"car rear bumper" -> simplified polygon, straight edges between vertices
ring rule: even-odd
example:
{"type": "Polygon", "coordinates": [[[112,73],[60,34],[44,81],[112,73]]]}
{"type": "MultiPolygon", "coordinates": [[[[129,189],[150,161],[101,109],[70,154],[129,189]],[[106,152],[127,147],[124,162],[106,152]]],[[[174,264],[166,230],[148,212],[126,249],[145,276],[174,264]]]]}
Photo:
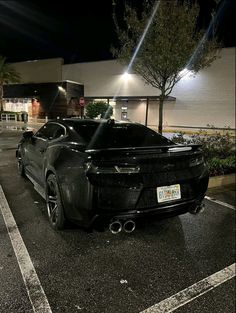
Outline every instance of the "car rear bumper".
{"type": "Polygon", "coordinates": [[[136,189],[128,189],[115,188],[110,190],[106,190],[102,186],[102,196],[104,195],[103,201],[98,202],[98,193],[94,187],[92,194],[94,195],[90,199],[96,200],[91,202],[90,209],[84,211],[83,226],[91,226],[98,221],[103,223],[101,224],[108,224],[114,220],[141,219],[145,219],[150,217],[163,218],[180,215],[189,212],[194,212],[195,209],[200,206],[204,198],[207,188],[209,177],[207,171],[204,171],[201,176],[182,183],[182,199],[161,203],[163,204],[157,202],[156,192],[156,188],[151,188],[147,193],[143,193],[136,189]],[[140,197],[145,194],[145,198],[140,197]]]}
{"type": "Polygon", "coordinates": [[[132,210],[118,213],[114,214],[113,210],[106,212],[102,211],[94,215],[90,221],[88,227],[96,223],[101,223],[106,225],[112,221],[117,220],[121,220],[136,219],[134,220],[142,219],[146,219],[154,217],[158,219],[172,217],[190,212],[192,211],[201,204],[204,196],[197,199],[181,202],[182,203],[172,204],[167,206],[148,209],[139,211],[137,210],[132,210]]]}

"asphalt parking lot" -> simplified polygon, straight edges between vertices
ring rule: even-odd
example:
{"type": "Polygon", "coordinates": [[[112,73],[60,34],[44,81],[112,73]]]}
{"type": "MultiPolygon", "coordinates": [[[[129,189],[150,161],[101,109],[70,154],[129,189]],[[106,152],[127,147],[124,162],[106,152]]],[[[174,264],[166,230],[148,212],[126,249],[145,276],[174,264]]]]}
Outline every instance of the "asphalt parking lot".
{"type": "Polygon", "coordinates": [[[228,313],[235,312],[234,264],[235,260],[235,190],[234,186],[209,191],[209,196],[231,206],[227,206],[206,199],[206,210],[198,215],[185,214],[179,217],[162,220],[154,220],[137,225],[137,229],[132,234],[122,233],[114,235],[107,230],[103,232],[87,232],[71,224],[65,231],[57,232],[51,229],[47,220],[45,202],[37,193],[30,182],[17,174],[15,150],[21,131],[4,129],[0,133],[0,184],[2,188],[0,202],[0,312],[9,313],[28,313],[32,312],[47,313],[72,313],[76,312],[89,313],[138,313],[177,312],[228,313]],[[7,231],[6,225],[10,219],[6,206],[13,215],[16,225],[11,224],[7,231]],[[23,242],[25,250],[20,250],[23,242]],[[17,260],[15,250],[19,252],[17,260]],[[19,235],[23,240],[21,244],[19,235]],[[28,292],[31,296],[30,302],[28,292]]]}

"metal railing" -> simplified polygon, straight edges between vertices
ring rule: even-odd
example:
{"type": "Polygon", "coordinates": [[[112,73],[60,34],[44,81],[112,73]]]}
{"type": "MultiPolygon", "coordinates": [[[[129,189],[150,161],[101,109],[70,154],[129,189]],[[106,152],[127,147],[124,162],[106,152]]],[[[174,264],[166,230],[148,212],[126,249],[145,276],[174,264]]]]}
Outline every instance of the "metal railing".
{"type": "Polygon", "coordinates": [[[2,113],[1,116],[1,121],[9,122],[11,121],[15,121],[16,123],[17,119],[17,115],[15,114],[6,113],[2,113]]]}

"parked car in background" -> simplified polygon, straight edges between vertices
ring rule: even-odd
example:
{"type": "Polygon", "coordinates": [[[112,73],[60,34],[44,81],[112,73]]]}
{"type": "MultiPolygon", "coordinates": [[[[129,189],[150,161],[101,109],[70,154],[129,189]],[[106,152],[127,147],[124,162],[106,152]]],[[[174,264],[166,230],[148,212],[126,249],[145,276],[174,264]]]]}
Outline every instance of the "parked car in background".
{"type": "Polygon", "coordinates": [[[134,231],[136,219],[153,216],[159,217],[173,216],[188,212],[196,213],[204,207],[202,203],[207,189],[209,176],[199,145],[177,145],[154,131],[140,124],[123,121],[105,120],[93,120],[67,118],[48,122],[35,133],[28,131],[24,133],[16,152],[20,174],[25,175],[32,181],[36,190],[45,198],[50,224],[55,229],[63,229],[66,219],[73,221],[82,226],[89,227],[100,221],[108,226],[113,233],[117,233],[123,229],[128,232],[134,231]]]}

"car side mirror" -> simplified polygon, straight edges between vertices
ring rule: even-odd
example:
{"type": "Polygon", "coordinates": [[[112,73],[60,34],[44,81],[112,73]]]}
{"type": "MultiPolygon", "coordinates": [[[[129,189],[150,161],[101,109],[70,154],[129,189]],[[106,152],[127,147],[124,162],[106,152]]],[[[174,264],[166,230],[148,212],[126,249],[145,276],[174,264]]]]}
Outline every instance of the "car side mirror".
{"type": "Polygon", "coordinates": [[[23,134],[23,138],[25,139],[29,139],[33,137],[34,133],[33,131],[25,131],[23,134]]]}

